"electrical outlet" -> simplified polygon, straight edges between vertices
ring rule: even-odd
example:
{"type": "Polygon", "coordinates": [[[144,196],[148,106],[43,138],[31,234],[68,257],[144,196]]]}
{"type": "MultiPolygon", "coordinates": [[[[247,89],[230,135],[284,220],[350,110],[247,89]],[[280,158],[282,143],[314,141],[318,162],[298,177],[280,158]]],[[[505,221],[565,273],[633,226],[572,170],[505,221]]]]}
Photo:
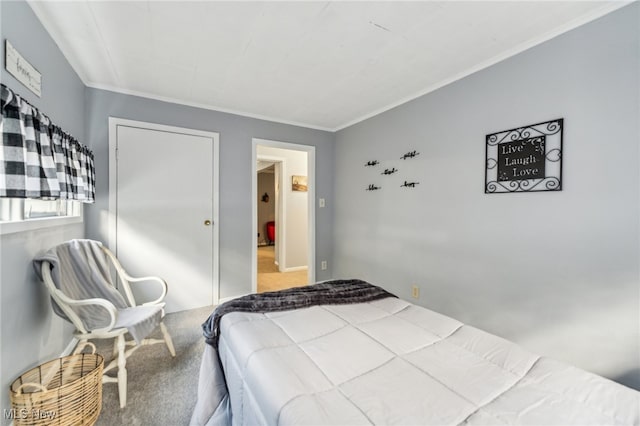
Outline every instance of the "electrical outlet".
{"type": "Polygon", "coordinates": [[[414,284],[412,287],[412,297],[415,299],[419,299],[420,295],[420,289],[418,286],[414,284]]]}
{"type": "Polygon", "coordinates": [[[321,264],[321,270],[326,270],[327,268],[327,261],[322,261],[321,264]]]}

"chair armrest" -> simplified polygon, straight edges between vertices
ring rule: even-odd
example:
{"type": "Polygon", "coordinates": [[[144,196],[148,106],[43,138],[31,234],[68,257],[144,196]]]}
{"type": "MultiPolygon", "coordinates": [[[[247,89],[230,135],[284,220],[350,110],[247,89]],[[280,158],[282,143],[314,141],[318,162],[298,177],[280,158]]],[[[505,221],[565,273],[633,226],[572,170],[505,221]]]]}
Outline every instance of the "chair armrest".
{"type": "Polygon", "coordinates": [[[163,301],[167,294],[168,288],[166,281],[159,277],[152,276],[136,278],[130,276],[124,269],[113,253],[110,250],[103,246],[102,248],[111,261],[123,285],[125,294],[129,302],[130,306],[137,306],[136,302],[130,287],[130,283],[146,281],[155,281],[159,283],[161,287],[161,293],[159,297],[152,301],[141,304],[141,306],[152,305],[158,305],[163,301]]]}
{"type": "Polygon", "coordinates": [[[57,296],[62,296],[68,299],[64,302],[70,306],[82,306],[95,305],[99,306],[103,308],[108,312],[110,316],[110,320],[109,324],[105,327],[97,329],[87,331],[92,332],[107,332],[112,330],[115,325],[118,316],[117,309],[112,303],[105,299],[95,298],[78,300],[69,298],[63,294],[60,290],[56,291],[61,294],[57,296]]]}
{"type": "Polygon", "coordinates": [[[77,329],[84,333],[97,331],[102,332],[110,331],[114,327],[117,320],[117,310],[115,306],[107,300],[98,298],[84,299],[80,300],[71,298],[66,295],[60,290],[56,288],[51,275],[50,263],[45,261],[42,265],[42,274],[43,280],[53,299],[62,310],[71,322],[75,325],[77,329]],[[107,327],[94,330],[87,330],[83,322],[77,314],[71,307],[74,306],[86,306],[89,305],[96,305],[106,309],[110,316],[110,321],[107,327]]]}
{"type": "Polygon", "coordinates": [[[161,295],[156,299],[152,301],[148,302],[142,304],[142,306],[151,305],[156,305],[162,302],[166,296],[168,289],[168,284],[162,278],[153,276],[136,278],[130,276],[124,273],[124,277],[131,283],[135,283],[145,281],[154,281],[159,283],[161,287],[161,295]]]}

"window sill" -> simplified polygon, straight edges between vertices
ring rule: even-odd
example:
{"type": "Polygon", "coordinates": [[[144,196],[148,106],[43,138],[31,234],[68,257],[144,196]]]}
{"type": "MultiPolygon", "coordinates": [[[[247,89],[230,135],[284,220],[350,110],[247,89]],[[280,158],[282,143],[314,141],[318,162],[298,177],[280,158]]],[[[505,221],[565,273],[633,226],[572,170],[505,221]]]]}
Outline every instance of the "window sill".
{"type": "Polygon", "coordinates": [[[52,217],[38,218],[19,221],[5,222],[0,222],[0,235],[3,235],[21,232],[36,230],[45,228],[62,226],[84,222],[82,216],[65,216],[63,217],[52,217]]]}

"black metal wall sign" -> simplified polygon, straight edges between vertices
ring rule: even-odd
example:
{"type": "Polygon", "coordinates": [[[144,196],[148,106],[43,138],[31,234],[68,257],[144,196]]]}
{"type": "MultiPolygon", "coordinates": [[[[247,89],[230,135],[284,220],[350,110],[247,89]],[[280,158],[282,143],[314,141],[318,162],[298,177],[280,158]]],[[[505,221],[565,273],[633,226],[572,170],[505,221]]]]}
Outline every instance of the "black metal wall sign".
{"type": "Polygon", "coordinates": [[[557,191],[561,189],[563,118],[551,121],[486,135],[486,160],[485,193],[557,191]]]}

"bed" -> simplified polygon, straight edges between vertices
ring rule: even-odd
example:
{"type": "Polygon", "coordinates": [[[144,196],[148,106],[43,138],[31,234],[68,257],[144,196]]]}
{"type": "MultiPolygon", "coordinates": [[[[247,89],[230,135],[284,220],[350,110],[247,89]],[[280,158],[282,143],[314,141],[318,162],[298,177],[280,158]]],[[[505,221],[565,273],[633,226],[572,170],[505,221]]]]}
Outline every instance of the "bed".
{"type": "Polygon", "coordinates": [[[382,295],[360,303],[313,303],[306,299],[300,304],[288,302],[273,309],[255,302],[259,296],[251,295],[248,302],[240,302],[238,311],[232,307],[214,320],[214,314],[204,326],[207,339],[199,377],[198,400],[190,423],[194,425],[215,424],[281,425],[325,424],[346,425],[375,424],[440,425],[450,424],[489,425],[517,424],[547,425],[631,425],[640,423],[640,393],[604,378],[558,361],[533,354],[513,343],[448,317],[392,296],[382,295]]]}

